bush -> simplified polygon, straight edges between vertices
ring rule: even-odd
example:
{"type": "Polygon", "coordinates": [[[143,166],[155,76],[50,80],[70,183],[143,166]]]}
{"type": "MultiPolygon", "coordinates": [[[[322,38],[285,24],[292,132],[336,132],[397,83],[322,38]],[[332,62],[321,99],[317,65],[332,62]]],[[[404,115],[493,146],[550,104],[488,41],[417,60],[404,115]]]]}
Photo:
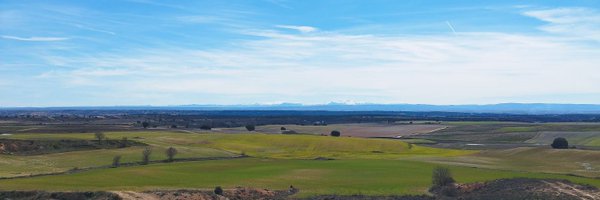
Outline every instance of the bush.
{"type": "Polygon", "coordinates": [[[449,185],[455,182],[455,180],[453,179],[449,169],[444,167],[436,167],[433,171],[432,182],[435,188],[435,186],[441,187],[449,185]]]}
{"type": "Polygon", "coordinates": [[[245,128],[249,131],[254,131],[255,129],[255,125],[246,125],[245,128]]]}
{"type": "Polygon", "coordinates": [[[454,197],[458,195],[459,191],[456,187],[451,185],[447,185],[442,187],[441,188],[439,192],[441,194],[445,196],[452,197],[454,197]]]}
{"type": "Polygon", "coordinates": [[[149,147],[148,147],[144,149],[142,153],[143,156],[142,160],[142,164],[146,165],[147,164],[148,164],[150,160],[150,156],[152,152],[152,149],[149,147]]]}
{"type": "Polygon", "coordinates": [[[121,157],[119,154],[117,157],[116,155],[113,159],[112,166],[113,167],[115,168],[120,166],[120,163],[121,157]]]}
{"type": "Polygon", "coordinates": [[[216,188],[215,186],[214,193],[214,194],[221,195],[223,195],[223,188],[222,190],[221,186],[217,186],[216,188]]]}
{"type": "Polygon", "coordinates": [[[341,136],[341,132],[336,130],[332,131],[331,131],[330,135],[336,137],[337,137],[341,136]]]}
{"type": "Polygon", "coordinates": [[[173,161],[176,154],[177,154],[177,150],[175,148],[171,147],[170,147],[166,150],[165,154],[166,153],[168,160],[168,162],[172,162],[173,161]]]}
{"type": "Polygon", "coordinates": [[[565,138],[559,137],[557,139],[556,137],[551,145],[552,148],[557,149],[568,149],[569,145],[568,146],[568,142],[565,138]]]}

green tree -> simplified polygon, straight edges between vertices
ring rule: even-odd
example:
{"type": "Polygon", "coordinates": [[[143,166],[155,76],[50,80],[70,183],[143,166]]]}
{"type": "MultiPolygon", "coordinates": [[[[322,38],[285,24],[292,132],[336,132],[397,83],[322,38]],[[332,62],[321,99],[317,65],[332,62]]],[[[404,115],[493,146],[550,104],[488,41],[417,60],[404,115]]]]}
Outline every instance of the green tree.
{"type": "Polygon", "coordinates": [[[121,157],[122,156],[118,155],[114,157],[113,158],[112,167],[116,168],[120,166],[120,163],[121,157]]]}
{"type": "Polygon", "coordinates": [[[148,128],[150,124],[148,124],[150,123],[145,121],[141,123],[143,124],[142,125],[144,129],[148,128]]]}
{"type": "Polygon", "coordinates": [[[569,145],[567,140],[565,138],[559,137],[554,139],[552,144],[551,145],[552,148],[559,149],[568,149],[569,145]]]}
{"type": "Polygon", "coordinates": [[[455,182],[455,181],[452,177],[451,173],[449,169],[445,167],[436,167],[433,171],[432,182],[434,186],[440,186],[440,187],[449,185],[455,182]]]}
{"type": "Polygon", "coordinates": [[[341,136],[341,132],[336,130],[332,131],[331,131],[330,135],[336,137],[337,137],[341,136]]]}
{"type": "Polygon", "coordinates": [[[165,151],[167,152],[165,152],[168,159],[168,162],[172,162],[173,161],[176,154],[177,154],[177,150],[175,148],[171,147],[170,147],[165,151]]]}
{"type": "Polygon", "coordinates": [[[249,125],[251,124],[245,126],[245,128],[249,131],[254,131],[255,129],[255,125],[249,125]]]}
{"type": "Polygon", "coordinates": [[[95,138],[97,139],[99,143],[103,140],[107,139],[106,138],[105,134],[101,132],[96,132],[95,134],[95,138]]]}
{"type": "Polygon", "coordinates": [[[142,152],[142,163],[143,165],[147,165],[148,164],[150,160],[150,156],[152,152],[152,149],[150,147],[146,147],[142,152]]]}

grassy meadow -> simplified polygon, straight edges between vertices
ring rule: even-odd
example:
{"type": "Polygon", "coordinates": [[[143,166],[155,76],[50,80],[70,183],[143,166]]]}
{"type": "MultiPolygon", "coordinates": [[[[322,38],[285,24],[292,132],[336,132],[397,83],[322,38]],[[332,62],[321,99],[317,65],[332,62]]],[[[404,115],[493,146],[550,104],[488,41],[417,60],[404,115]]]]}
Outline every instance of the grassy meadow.
{"type": "MultiPolygon", "coordinates": [[[[350,137],[336,137],[313,135],[295,135],[265,134],[252,132],[242,133],[228,133],[177,131],[136,131],[132,132],[105,132],[106,136],[111,139],[126,138],[148,144],[154,150],[151,159],[157,161],[166,159],[164,152],[167,147],[175,147],[179,153],[175,158],[226,158],[245,154],[251,158],[164,163],[116,168],[93,169],[76,173],[0,180],[0,190],[51,190],[55,191],[74,190],[136,190],[198,188],[210,189],[218,185],[228,188],[240,186],[275,189],[284,189],[292,185],[300,189],[299,197],[322,194],[366,194],[371,195],[424,194],[431,183],[431,171],[436,166],[442,165],[450,167],[458,182],[471,182],[491,180],[501,178],[523,177],[569,179],[575,182],[600,186],[600,179],[563,175],[568,173],[591,177],[599,175],[594,170],[578,173],[583,163],[589,163],[592,167],[600,164],[594,161],[600,155],[593,151],[577,150],[519,149],[479,151],[435,148],[412,144],[399,140],[350,137]]],[[[118,149],[102,149],[28,156],[0,155],[0,177],[10,177],[64,171],[74,168],[85,168],[111,165],[112,157],[118,155],[123,156],[122,162],[140,162],[143,147],[129,147],[118,149]]],[[[0,138],[43,140],[79,139],[94,140],[94,133],[36,134],[1,135],[0,138]]]]}
{"type": "MultiPolygon", "coordinates": [[[[5,190],[52,190],[56,191],[85,190],[132,190],[139,191],[157,189],[203,188],[208,189],[218,185],[228,188],[239,186],[247,186],[259,188],[285,189],[291,185],[301,190],[300,196],[307,196],[321,194],[358,194],[379,195],[402,194],[424,194],[430,185],[431,171],[437,165],[431,163],[403,160],[343,160],[321,161],[317,160],[271,159],[245,158],[243,159],[155,164],[143,166],[102,169],[73,174],[6,180],[0,180],[0,189],[5,190]]],[[[461,167],[450,167],[458,182],[472,182],[489,180],[501,178],[524,177],[569,179],[578,183],[584,183],[600,186],[599,180],[560,175],[504,171],[461,167]]]]}

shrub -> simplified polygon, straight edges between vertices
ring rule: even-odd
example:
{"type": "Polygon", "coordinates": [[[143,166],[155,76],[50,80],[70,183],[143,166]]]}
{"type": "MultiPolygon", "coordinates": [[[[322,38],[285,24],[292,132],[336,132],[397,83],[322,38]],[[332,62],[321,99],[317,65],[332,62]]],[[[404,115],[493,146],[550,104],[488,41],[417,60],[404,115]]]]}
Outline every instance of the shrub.
{"type": "Polygon", "coordinates": [[[552,148],[559,149],[568,149],[569,145],[568,146],[568,142],[565,138],[559,137],[557,139],[556,137],[551,145],[552,148]]]}
{"type": "Polygon", "coordinates": [[[149,147],[145,148],[142,152],[143,157],[142,158],[142,164],[146,165],[147,164],[148,164],[150,160],[150,156],[152,152],[152,149],[149,147]]]}
{"type": "Polygon", "coordinates": [[[255,125],[246,125],[245,128],[249,131],[254,131],[255,129],[255,125]]]}
{"type": "Polygon", "coordinates": [[[172,162],[174,158],[177,153],[177,150],[175,148],[171,147],[170,147],[166,150],[165,154],[166,153],[168,160],[168,162],[172,162]]]}
{"type": "Polygon", "coordinates": [[[223,190],[220,186],[216,186],[218,187],[215,187],[214,192],[214,194],[221,195],[223,195],[223,190]]]}
{"type": "Polygon", "coordinates": [[[442,187],[441,188],[439,192],[441,194],[445,196],[452,197],[454,197],[458,195],[459,191],[456,187],[451,185],[447,185],[442,187]]]}
{"type": "Polygon", "coordinates": [[[120,163],[121,157],[122,156],[118,155],[114,157],[113,158],[112,167],[113,167],[115,168],[120,166],[120,163]]]}
{"type": "Polygon", "coordinates": [[[455,180],[453,179],[449,169],[444,167],[436,167],[433,171],[432,182],[435,188],[435,186],[437,186],[441,187],[449,185],[455,182],[455,180]]]}
{"type": "Polygon", "coordinates": [[[341,134],[341,132],[336,130],[332,131],[331,131],[330,135],[335,137],[339,137],[341,134]]]}

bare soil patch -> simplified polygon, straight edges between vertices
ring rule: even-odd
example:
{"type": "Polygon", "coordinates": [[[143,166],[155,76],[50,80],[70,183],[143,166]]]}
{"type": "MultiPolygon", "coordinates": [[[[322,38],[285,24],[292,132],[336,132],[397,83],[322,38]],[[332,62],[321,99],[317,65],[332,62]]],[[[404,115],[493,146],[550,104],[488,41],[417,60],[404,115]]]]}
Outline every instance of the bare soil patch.
{"type": "Polygon", "coordinates": [[[282,191],[263,189],[249,188],[239,187],[234,189],[228,190],[224,190],[223,195],[216,195],[213,191],[199,190],[188,190],[166,191],[156,191],[144,192],[145,195],[152,195],[151,197],[146,196],[145,200],[146,199],[151,199],[153,198],[163,200],[212,200],[225,199],[234,200],[257,199],[288,199],[289,196],[295,194],[298,190],[291,189],[286,191],[282,191]]]}
{"type": "Polygon", "coordinates": [[[493,200],[526,199],[564,200],[596,200],[600,199],[600,190],[597,188],[592,186],[575,184],[567,180],[551,180],[537,179],[517,178],[515,179],[501,179],[482,183],[460,184],[456,185],[457,190],[457,195],[449,199],[462,199],[467,200],[484,199],[493,200]]]}

